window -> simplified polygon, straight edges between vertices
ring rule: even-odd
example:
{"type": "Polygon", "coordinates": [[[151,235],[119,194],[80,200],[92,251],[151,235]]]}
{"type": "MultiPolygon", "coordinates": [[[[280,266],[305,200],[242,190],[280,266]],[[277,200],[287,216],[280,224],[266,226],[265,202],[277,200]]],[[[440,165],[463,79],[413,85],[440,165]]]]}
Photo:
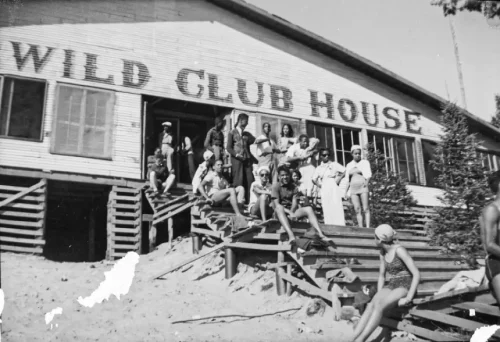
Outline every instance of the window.
{"type": "Polygon", "coordinates": [[[423,139],[422,143],[422,147],[424,163],[426,183],[426,185],[432,187],[436,187],[436,179],[440,173],[433,168],[430,164],[430,160],[435,160],[434,153],[435,155],[435,150],[437,143],[429,141],[424,141],[423,139]]]}
{"type": "Polygon", "coordinates": [[[489,152],[480,151],[479,153],[482,161],[482,165],[489,171],[496,171],[500,169],[500,156],[489,152]]]}
{"type": "Polygon", "coordinates": [[[46,85],[45,81],[18,78],[8,77],[0,77],[0,136],[42,141],[42,127],[44,108],[46,85]]]}
{"type": "Polygon", "coordinates": [[[360,143],[359,131],[336,127],[330,125],[308,122],[307,125],[307,136],[319,138],[321,147],[327,147],[332,149],[334,153],[336,162],[345,166],[352,160],[352,158],[350,150],[352,146],[360,143]]]}
{"type": "Polygon", "coordinates": [[[300,121],[298,120],[284,118],[277,116],[272,116],[257,114],[256,127],[256,131],[255,135],[256,137],[262,134],[262,123],[269,122],[271,126],[271,132],[270,136],[276,143],[281,136],[281,131],[284,124],[288,124],[292,127],[295,136],[298,136],[300,132],[300,121]]]}
{"type": "Polygon", "coordinates": [[[113,122],[114,93],[95,89],[65,85],[59,85],[57,89],[57,105],[56,116],[53,128],[54,135],[52,140],[51,153],[108,159],[111,159],[111,153],[113,122]]]}
{"type": "Polygon", "coordinates": [[[388,171],[393,171],[408,179],[409,183],[418,184],[418,176],[417,165],[415,157],[416,154],[414,141],[408,138],[398,137],[368,133],[368,138],[369,142],[374,144],[376,149],[382,152],[386,157],[386,165],[388,171]]]}

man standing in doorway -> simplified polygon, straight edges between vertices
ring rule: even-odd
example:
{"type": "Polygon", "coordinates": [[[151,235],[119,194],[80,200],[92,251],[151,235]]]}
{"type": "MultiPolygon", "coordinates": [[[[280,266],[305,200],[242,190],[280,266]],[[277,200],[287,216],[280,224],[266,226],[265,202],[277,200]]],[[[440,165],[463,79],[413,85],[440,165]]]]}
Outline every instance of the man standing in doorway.
{"type": "Polygon", "coordinates": [[[238,116],[235,129],[231,130],[228,135],[227,147],[226,148],[231,157],[231,170],[233,181],[233,187],[242,186],[245,190],[245,197],[247,204],[250,191],[250,185],[254,182],[253,169],[253,164],[257,162],[256,158],[250,153],[249,146],[255,142],[255,137],[248,132],[244,131],[248,123],[248,114],[242,113],[238,116]]]}
{"type": "Polygon", "coordinates": [[[209,150],[214,153],[215,160],[223,160],[224,154],[224,146],[223,148],[224,135],[222,131],[225,121],[220,117],[215,117],[215,126],[208,131],[204,144],[205,149],[209,150]]]}
{"type": "Polygon", "coordinates": [[[497,171],[490,175],[488,182],[491,190],[495,195],[494,201],[484,208],[482,215],[480,218],[481,234],[484,249],[487,255],[485,260],[486,272],[485,270],[486,276],[489,281],[489,286],[497,301],[500,305],[500,171],[497,171]]]}
{"type": "Polygon", "coordinates": [[[162,123],[164,130],[160,133],[159,138],[159,147],[162,153],[166,160],[168,170],[172,170],[173,168],[174,141],[174,138],[172,134],[172,123],[167,121],[162,123]]]}

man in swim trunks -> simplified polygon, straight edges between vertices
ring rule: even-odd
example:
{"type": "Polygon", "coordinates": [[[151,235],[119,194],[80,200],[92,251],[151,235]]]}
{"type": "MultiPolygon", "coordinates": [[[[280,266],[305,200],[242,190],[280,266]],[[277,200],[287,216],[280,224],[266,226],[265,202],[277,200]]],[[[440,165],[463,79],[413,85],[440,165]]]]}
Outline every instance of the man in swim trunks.
{"type": "Polygon", "coordinates": [[[495,195],[494,201],[484,208],[482,215],[480,219],[481,233],[484,249],[487,255],[485,260],[486,268],[486,275],[489,281],[490,288],[499,304],[500,304],[500,236],[499,232],[500,228],[500,171],[497,171],[490,175],[488,182],[490,189],[495,195]]]}

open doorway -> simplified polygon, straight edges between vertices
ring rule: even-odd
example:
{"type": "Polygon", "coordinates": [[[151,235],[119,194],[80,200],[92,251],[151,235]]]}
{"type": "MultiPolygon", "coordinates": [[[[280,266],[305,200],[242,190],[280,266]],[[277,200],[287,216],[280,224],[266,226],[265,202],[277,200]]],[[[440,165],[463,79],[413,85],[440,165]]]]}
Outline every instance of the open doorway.
{"type": "MultiPolygon", "coordinates": [[[[143,150],[143,164],[142,166],[143,178],[146,179],[147,163],[147,157],[153,154],[156,148],[160,147],[159,135],[163,130],[162,123],[168,120],[172,125],[172,133],[174,137],[174,147],[181,146],[181,142],[186,135],[192,141],[195,168],[203,161],[204,143],[207,132],[214,126],[216,117],[229,115],[234,109],[230,108],[157,97],[147,96],[143,96],[143,137],[144,141],[143,150]]],[[[191,184],[191,179],[189,171],[187,155],[177,152],[174,153],[173,164],[178,184],[191,184]]]]}

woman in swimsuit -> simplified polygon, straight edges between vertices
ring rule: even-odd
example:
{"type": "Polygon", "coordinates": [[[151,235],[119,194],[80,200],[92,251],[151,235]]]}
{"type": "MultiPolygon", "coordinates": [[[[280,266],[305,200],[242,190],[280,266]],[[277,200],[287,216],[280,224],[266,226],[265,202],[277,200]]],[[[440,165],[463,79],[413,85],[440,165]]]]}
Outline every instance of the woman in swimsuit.
{"type": "Polygon", "coordinates": [[[394,243],[395,231],[387,224],[379,225],[375,230],[375,239],[377,244],[380,248],[380,259],[381,263],[377,289],[377,293],[369,304],[355,328],[354,335],[352,340],[356,342],[365,341],[379,325],[384,313],[389,310],[398,306],[404,306],[410,304],[416,293],[420,278],[420,274],[411,257],[403,246],[394,243]],[[386,277],[387,272],[387,282],[385,282],[386,277]]]}

